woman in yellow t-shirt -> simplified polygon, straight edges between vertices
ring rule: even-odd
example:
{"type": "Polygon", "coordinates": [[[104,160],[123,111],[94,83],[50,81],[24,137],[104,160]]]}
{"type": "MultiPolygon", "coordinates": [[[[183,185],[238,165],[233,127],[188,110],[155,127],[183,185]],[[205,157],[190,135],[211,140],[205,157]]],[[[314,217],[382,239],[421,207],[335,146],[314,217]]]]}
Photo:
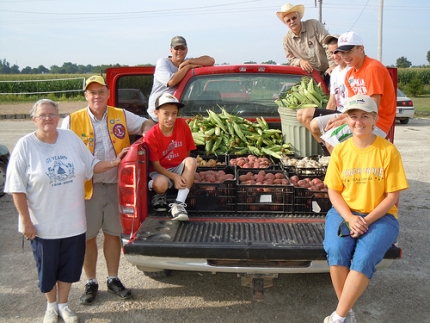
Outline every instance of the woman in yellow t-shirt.
{"type": "Polygon", "coordinates": [[[370,96],[356,95],[349,98],[346,104],[345,114],[353,136],[335,147],[330,160],[325,180],[329,190],[329,197],[333,206],[326,215],[324,247],[327,254],[332,282],[339,302],[335,312],[325,319],[323,323],[356,322],[352,307],[366,289],[378,263],[382,260],[386,252],[396,240],[399,232],[398,214],[396,204],[399,198],[400,191],[408,188],[407,182],[400,154],[395,146],[383,138],[372,133],[376,123],[378,108],[375,102],[370,96]]]}

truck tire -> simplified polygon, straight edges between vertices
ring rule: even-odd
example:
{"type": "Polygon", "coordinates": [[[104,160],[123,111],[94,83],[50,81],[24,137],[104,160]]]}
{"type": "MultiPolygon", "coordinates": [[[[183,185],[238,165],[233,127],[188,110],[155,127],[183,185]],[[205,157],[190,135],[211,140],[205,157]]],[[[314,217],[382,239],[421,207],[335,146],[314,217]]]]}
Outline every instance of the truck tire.
{"type": "Polygon", "coordinates": [[[405,119],[401,119],[399,120],[401,124],[408,124],[409,120],[409,118],[403,118],[405,119]]]}
{"type": "Polygon", "coordinates": [[[6,168],[6,164],[4,162],[0,161],[0,197],[4,196],[5,194],[4,190],[5,186],[6,168]]]}
{"type": "Polygon", "coordinates": [[[167,278],[171,273],[173,271],[169,270],[164,270],[160,271],[150,272],[144,271],[144,275],[151,278],[155,280],[167,278]]]}

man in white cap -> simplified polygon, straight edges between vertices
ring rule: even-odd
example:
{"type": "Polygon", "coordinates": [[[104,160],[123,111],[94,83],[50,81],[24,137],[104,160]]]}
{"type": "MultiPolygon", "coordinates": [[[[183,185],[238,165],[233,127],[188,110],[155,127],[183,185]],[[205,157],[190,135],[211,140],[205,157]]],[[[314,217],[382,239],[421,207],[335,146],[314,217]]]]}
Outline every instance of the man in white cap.
{"type": "Polygon", "coordinates": [[[155,70],[153,84],[148,104],[148,114],[153,120],[158,121],[158,119],[155,113],[155,101],[162,93],[166,92],[173,94],[178,84],[185,76],[190,69],[205,66],[210,66],[214,65],[215,61],[212,57],[206,55],[195,58],[186,59],[188,51],[187,43],[184,37],[180,36],[176,36],[171,39],[170,50],[171,56],[157,60],[155,70]]]}
{"type": "Polygon", "coordinates": [[[323,44],[324,38],[329,35],[323,24],[314,19],[302,21],[305,9],[303,5],[294,5],[287,3],[282,6],[281,10],[276,13],[277,17],[290,29],[284,37],[283,42],[283,47],[290,66],[299,66],[305,71],[310,73],[315,69],[324,77],[328,86],[329,83],[329,75],[334,65],[329,54],[323,44]]]}
{"type": "MultiPolygon", "coordinates": [[[[396,94],[392,79],[386,67],[376,59],[372,59],[365,55],[363,39],[356,33],[352,31],[341,34],[338,40],[338,47],[334,53],[340,53],[342,59],[350,68],[346,74],[345,81],[349,97],[357,94],[361,94],[369,96],[375,101],[378,107],[378,119],[375,127],[373,131],[375,134],[385,138],[394,122],[396,113],[396,94]]],[[[327,125],[326,129],[330,130],[321,137],[324,141],[330,152],[336,144],[346,139],[352,135],[346,123],[346,119],[340,120],[330,120],[327,125]]]]}
{"type": "MultiPolygon", "coordinates": [[[[95,174],[92,179],[85,182],[85,209],[87,220],[86,249],[83,267],[87,277],[84,294],[79,298],[82,305],[90,305],[94,303],[99,286],[96,276],[96,269],[98,254],[97,237],[101,228],[104,237],[103,247],[108,276],[107,281],[107,290],[123,299],[131,298],[132,292],[124,286],[118,277],[121,249],[120,237],[121,229],[117,192],[118,170],[115,166],[113,169],[100,174],[95,174]]],[[[153,121],[136,115],[126,110],[108,106],[110,92],[102,76],[95,75],[87,78],[84,90],[84,94],[89,106],[75,112],[63,119],[62,128],[69,128],[78,135],[94,156],[103,161],[114,160],[122,150],[130,145],[129,134],[143,135],[154,125],[153,121]]]]}

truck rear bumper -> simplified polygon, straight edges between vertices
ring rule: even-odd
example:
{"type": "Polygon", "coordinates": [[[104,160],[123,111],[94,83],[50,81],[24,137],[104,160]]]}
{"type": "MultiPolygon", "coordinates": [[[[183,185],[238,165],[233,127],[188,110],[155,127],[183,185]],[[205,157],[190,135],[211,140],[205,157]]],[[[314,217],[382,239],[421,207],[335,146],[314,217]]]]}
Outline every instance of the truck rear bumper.
{"type": "MultiPolygon", "coordinates": [[[[124,236],[122,240],[125,257],[131,263],[146,271],[155,271],[163,269],[197,271],[246,273],[251,274],[284,273],[306,273],[329,272],[325,252],[322,245],[324,237],[324,219],[288,218],[278,219],[274,218],[261,220],[257,219],[233,219],[219,218],[193,219],[189,222],[184,223],[176,222],[164,217],[147,218],[132,240],[124,236]]],[[[385,258],[378,268],[388,267],[394,259],[401,257],[401,249],[394,246],[386,253],[385,258]]]]}

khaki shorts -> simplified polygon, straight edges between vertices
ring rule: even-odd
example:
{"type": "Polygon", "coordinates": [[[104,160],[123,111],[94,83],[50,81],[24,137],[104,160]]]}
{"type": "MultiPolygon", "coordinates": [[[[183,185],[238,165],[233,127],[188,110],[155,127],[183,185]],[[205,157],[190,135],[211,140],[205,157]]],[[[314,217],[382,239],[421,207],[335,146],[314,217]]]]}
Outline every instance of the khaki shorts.
{"type": "Polygon", "coordinates": [[[87,240],[96,237],[101,228],[105,233],[115,236],[120,236],[122,230],[118,206],[118,200],[117,183],[111,184],[95,183],[93,189],[93,195],[91,199],[86,201],[85,204],[87,223],[87,231],[86,236],[87,240]]]}

